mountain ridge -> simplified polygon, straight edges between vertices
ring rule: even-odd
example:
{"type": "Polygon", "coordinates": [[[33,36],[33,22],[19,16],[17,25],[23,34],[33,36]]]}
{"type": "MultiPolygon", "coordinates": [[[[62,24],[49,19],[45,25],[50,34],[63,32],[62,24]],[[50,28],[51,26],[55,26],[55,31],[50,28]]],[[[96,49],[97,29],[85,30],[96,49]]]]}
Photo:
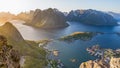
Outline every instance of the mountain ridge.
{"type": "Polygon", "coordinates": [[[67,20],[70,21],[74,21],[79,22],[85,24],[91,25],[104,26],[111,26],[118,25],[117,22],[117,20],[115,19],[110,15],[104,12],[90,9],[86,10],[74,10],[70,11],[68,15],[67,16],[67,20]]]}

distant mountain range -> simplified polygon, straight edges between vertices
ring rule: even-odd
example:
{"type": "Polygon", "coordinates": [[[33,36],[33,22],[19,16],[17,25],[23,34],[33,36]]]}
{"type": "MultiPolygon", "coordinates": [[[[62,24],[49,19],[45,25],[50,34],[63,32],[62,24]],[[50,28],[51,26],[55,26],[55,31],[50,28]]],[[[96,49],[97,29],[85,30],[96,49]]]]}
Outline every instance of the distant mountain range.
{"type": "MultiPolygon", "coordinates": [[[[41,28],[60,28],[69,26],[69,24],[67,22],[71,21],[78,22],[89,25],[106,26],[113,26],[118,25],[117,22],[119,18],[120,20],[120,14],[111,12],[104,12],[90,9],[86,10],[73,10],[68,13],[66,12],[62,12],[57,9],[48,8],[50,9],[42,10],[38,9],[34,10],[30,10],[29,12],[21,12],[21,13],[17,15],[13,15],[9,13],[9,15],[7,14],[3,15],[6,16],[10,16],[8,17],[10,18],[6,17],[9,22],[9,18],[11,20],[17,19],[18,20],[23,20],[25,21],[27,25],[29,25],[41,28]]],[[[2,16],[1,13],[0,15],[2,16]]],[[[2,18],[4,18],[3,16],[2,18]]]]}
{"type": "MultiPolygon", "coordinates": [[[[22,16],[22,14],[26,15],[27,19],[29,19],[28,23],[27,24],[31,25],[31,24],[38,27],[45,28],[52,28],[65,27],[69,25],[65,22],[70,21],[79,22],[85,24],[91,25],[104,26],[113,26],[117,25],[117,21],[116,18],[115,18],[111,15],[107,13],[100,11],[90,9],[86,10],[73,10],[68,13],[59,11],[60,10],[50,8],[49,9],[43,10],[43,11],[39,9],[35,9],[37,10],[30,12],[29,14],[23,13],[18,15],[21,16],[22,16]]],[[[24,18],[23,16],[22,18],[24,18]]]]}
{"type": "Polygon", "coordinates": [[[30,20],[30,24],[31,24],[37,27],[46,28],[59,28],[68,26],[69,25],[65,22],[67,21],[66,18],[63,13],[56,9],[52,9],[50,8],[42,11],[38,9],[36,9],[33,15],[33,17],[31,21],[30,20]]]}
{"type": "Polygon", "coordinates": [[[114,26],[112,25],[117,25],[117,20],[115,19],[110,15],[104,12],[90,9],[86,10],[74,10],[70,11],[68,15],[67,16],[67,20],[70,21],[75,21],[80,22],[86,24],[94,25],[103,26],[103,25],[106,26],[110,26],[108,25],[112,26],[110,25],[114,26]]]}
{"type": "Polygon", "coordinates": [[[4,23],[11,20],[16,19],[17,19],[15,15],[8,12],[0,12],[0,23],[4,23]]]}

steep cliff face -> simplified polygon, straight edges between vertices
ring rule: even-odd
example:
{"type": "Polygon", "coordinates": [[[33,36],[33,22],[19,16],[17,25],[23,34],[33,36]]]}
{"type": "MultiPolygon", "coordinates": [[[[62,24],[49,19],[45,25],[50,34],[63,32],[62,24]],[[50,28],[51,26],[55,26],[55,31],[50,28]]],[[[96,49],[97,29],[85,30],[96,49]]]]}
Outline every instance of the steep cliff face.
{"type": "Polygon", "coordinates": [[[65,22],[67,21],[65,15],[61,12],[56,9],[48,8],[50,9],[43,10],[43,11],[39,9],[36,9],[34,12],[32,19],[29,23],[27,23],[25,24],[31,25],[42,28],[57,28],[66,27],[69,25],[65,22]]]}
{"type": "Polygon", "coordinates": [[[112,16],[108,14],[103,12],[90,9],[88,10],[79,10],[71,11],[67,16],[67,20],[70,21],[74,21],[79,22],[85,24],[94,25],[98,25],[98,26],[102,25],[109,26],[117,25],[117,20],[112,17],[112,16]]]}
{"type": "Polygon", "coordinates": [[[65,15],[63,13],[56,9],[48,8],[50,9],[43,10],[37,9],[34,11],[27,12],[23,12],[17,15],[18,19],[23,20],[25,21],[27,25],[31,25],[36,27],[45,28],[57,28],[66,27],[69,25],[65,22],[67,21],[65,15]]]}

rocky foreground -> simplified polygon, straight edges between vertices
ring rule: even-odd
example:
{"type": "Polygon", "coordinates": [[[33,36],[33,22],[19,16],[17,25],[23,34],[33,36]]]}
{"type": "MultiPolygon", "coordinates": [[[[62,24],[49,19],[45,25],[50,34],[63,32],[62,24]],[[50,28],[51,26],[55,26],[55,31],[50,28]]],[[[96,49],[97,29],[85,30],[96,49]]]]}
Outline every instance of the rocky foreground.
{"type": "Polygon", "coordinates": [[[104,49],[98,47],[98,46],[94,46],[90,48],[87,48],[87,51],[90,51],[88,52],[95,56],[99,56],[99,59],[94,60],[90,60],[82,63],[79,68],[120,68],[120,49],[113,50],[111,49],[104,49]]]}
{"type": "Polygon", "coordinates": [[[86,62],[83,62],[80,66],[79,68],[120,68],[120,58],[111,58],[110,62],[108,64],[105,62],[101,60],[97,61],[90,60],[86,62]]]}
{"type": "Polygon", "coordinates": [[[8,45],[7,40],[6,38],[0,35],[0,68],[20,68],[20,57],[21,57],[18,51],[14,49],[11,45],[8,45]]]}
{"type": "MultiPolygon", "coordinates": [[[[5,37],[7,39],[6,43],[7,41],[7,46],[6,44],[4,49],[8,49],[5,51],[0,53],[4,54],[2,55],[4,56],[0,55],[0,57],[4,57],[3,58],[3,59],[5,58],[6,61],[4,62],[9,61],[14,64],[13,61],[14,63],[14,59],[10,59],[10,58],[14,58],[15,56],[16,60],[18,56],[18,61],[15,60],[16,65],[21,63],[23,65],[20,67],[25,68],[42,68],[48,65],[47,64],[46,57],[47,53],[44,48],[37,46],[40,45],[36,42],[32,41],[28,41],[24,40],[20,33],[19,32],[10,22],[5,22],[7,23],[2,26],[0,26],[0,35],[5,37]],[[20,63],[16,63],[18,62],[20,61],[20,63]],[[9,59],[6,60],[6,58],[7,58],[9,59]],[[9,45],[11,46],[8,46],[9,45]],[[6,55],[8,56],[5,56],[6,55]]],[[[3,43],[0,39],[0,46],[2,46],[1,42],[2,43],[3,43]]],[[[0,58],[0,63],[1,61],[2,58],[0,58]]],[[[16,68],[14,67],[9,67],[12,68],[16,68]]],[[[17,68],[19,68],[18,66],[17,68]]],[[[2,65],[3,67],[3,64],[2,65]]]]}

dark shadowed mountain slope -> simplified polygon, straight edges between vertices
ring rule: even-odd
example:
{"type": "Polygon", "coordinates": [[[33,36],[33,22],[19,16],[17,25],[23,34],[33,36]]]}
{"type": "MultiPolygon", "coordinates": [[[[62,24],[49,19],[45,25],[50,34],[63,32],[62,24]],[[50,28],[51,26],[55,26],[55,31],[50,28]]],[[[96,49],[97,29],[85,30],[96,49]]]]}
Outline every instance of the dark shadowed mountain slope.
{"type": "Polygon", "coordinates": [[[18,19],[26,21],[27,26],[28,25],[31,25],[35,27],[44,28],[60,28],[70,26],[65,22],[67,22],[66,17],[67,16],[63,15],[65,14],[56,9],[48,8],[50,9],[43,10],[37,9],[34,11],[27,12],[23,12],[17,15],[18,19]]]}
{"type": "Polygon", "coordinates": [[[69,21],[73,21],[80,22],[85,24],[96,25],[101,25],[110,26],[117,25],[117,23],[116,19],[115,19],[110,15],[106,13],[103,12],[90,9],[88,10],[74,10],[73,12],[73,10],[68,14],[67,19],[69,21]]]}
{"type": "Polygon", "coordinates": [[[107,13],[109,14],[115,18],[116,20],[120,21],[120,13],[110,12],[107,13]]]}

